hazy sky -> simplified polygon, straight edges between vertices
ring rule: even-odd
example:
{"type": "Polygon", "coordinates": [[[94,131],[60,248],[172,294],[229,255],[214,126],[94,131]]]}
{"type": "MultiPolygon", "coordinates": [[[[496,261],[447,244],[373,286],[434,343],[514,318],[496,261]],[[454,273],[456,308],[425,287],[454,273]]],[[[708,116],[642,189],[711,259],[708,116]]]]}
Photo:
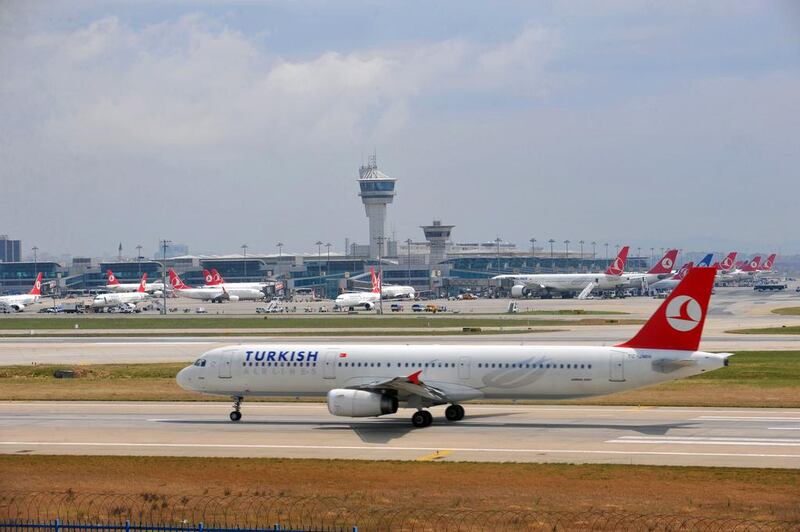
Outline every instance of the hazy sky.
{"type": "Polygon", "coordinates": [[[526,246],[529,237],[580,240],[690,249],[800,252],[797,212],[800,201],[800,3],[771,1],[442,2],[314,1],[173,1],[43,2],[19,1],[0,2],[0,230],[53,253],[113,254],[120,240],[131,255],[138,242],[151,254],[162,237],[189,244],[191,252],[234,253],[246,241],[252,251],[274,252],[277,240],[287,243],[283,251],[316,251],[315,240],[330,241],[341,251],[345,237],[365,243],[368,232],[355,181],[360,162],[375,149],[381,170],[398,179],[397,197],[389,209],[389,227],[401,239],[423,239],[419,226],[436,218],[455,225],[455,241],[487,241],[499,236],[526,246]]]}

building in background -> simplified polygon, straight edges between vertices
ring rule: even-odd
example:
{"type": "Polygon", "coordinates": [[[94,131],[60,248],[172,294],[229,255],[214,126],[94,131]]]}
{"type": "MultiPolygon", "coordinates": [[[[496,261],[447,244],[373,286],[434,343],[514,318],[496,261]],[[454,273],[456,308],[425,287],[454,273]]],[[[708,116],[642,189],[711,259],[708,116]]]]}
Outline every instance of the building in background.
{"type": "Polygon", "coordinates": [[[390,177],[378,170],[375,155],[371,155],[367,164],[360,167],[358,181],[360,189],[360,194],[369,222],[369,241],[368,245],[369,253],[368,257],[372,259],[386,255],[386,240],[385,229],[387,205],[394,200],[396,179],[390,177]]]}
{"type": "Polygon", "coordinates": [[[10,239],[8,235],[0,235],[0,262],[20,262],[21,258],[21,241],[19,240],[10,239]]]}

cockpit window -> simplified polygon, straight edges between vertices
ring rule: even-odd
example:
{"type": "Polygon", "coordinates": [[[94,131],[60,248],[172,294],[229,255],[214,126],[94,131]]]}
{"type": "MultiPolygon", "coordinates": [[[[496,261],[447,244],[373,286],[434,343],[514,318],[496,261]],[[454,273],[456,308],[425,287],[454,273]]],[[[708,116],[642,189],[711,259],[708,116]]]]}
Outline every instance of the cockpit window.
{"type": "Polygon", "coordinates": [[[203,367],[205,367],[206,363],[206,360],[204,359],[199,359],[195,361],[194,366],[203,367]]]}

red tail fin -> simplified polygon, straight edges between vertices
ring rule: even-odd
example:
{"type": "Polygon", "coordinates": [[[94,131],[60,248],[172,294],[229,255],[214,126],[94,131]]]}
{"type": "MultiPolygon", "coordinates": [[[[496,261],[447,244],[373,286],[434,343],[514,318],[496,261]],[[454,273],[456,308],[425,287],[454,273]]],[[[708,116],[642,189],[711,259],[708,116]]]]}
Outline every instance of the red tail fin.
{"type": "Polygon", "coordinates": [[[380,276],[376,275],[374,267],[370,267],[371,278],[372,286],[372,293],[380,293],[381,289],[380,276]]]}
{"type": "Polygon", "coordinates": [[[617,346],[622,347],[648,349],[664,349],[688,351],[694,351],[698,349],[716,274],[716,268],[694,268],[689,271],[685,278],[676,288],[632,339],[617,346]]]}
{"type": "Polygon", "coordinates": [[[142,293],[146,292],[146,287],[147,273],[144,273],[142,277],[138,287],[137,292],[142,293]]]}
{"type": "Polygon", "coordinates": [[[771,271],[773,266],[774,261],[776,257],[776,254],[771,254],[763,263],[759,269],[761,271],[771,271]]]}
{"type": "Polygon", "coordinates": [[[170,279],[170,283],[173,288],[177,290],[188,288],[185,284],[175,272],[173,269],[169,269],[168,273],[170,279]]]}
{"type": "Polygon", "coordinates": [[[671,273],[673,267],[675,263],[675,259],[677,258],[678,250],[676,249],[669,249],[657,264],[646,273],[653,274],[662,274],[671,273]]]}
{"type": "Polygon", "coordinates": [[[685,278],[688,273],[694,266],[694,262],[688,262],[681,267],[672,279],[677,280],[681,280],[685,278]]]}
{"type": "Polygon", "coordinates": [[[732,269],[735,264],[735,259],[738,252],[731,252],[727,257],[720,262],[713,265],[713,267],[716,267],[722,271],[728,271],[732,269]]]}
{"type": "Polygon", "coordinates": [[[215,284],[213,275],[206,269],[203,270],[204,281],[206,285],[212,286],[215,284]]]}
{"type": "Polygon", "coordinates": [[[217,285],[224,284],[224,280],[219,273],[215,268],[212,268],[213,281],[212,285],[217,285]]]}
{"type": "Polygon", "coordinates": [[[29,293],[31,295],[41,295],[41,287],[43,274],[39,271],[36,278],[33,286],[29,293]]]}
{"type": "Polygon", "coordinates": [[[614,261],[608,268],[604,274],[611,275],[620,276],[624,271],[625,266],[629,249],[629,246],[625,246],[620,249],[618,256],[616,257],[614,261]]]}
{"type": "Polygon", "coordinates": [[[107,270],[107,277],[108,285],[112,286],[117,285],[119,285],[119,282],[111,270],[109,270],[111,269],[107,270]]]}
{"type": "Polygon", "coordinates": [[[741,270],[744,272],[753,272],[758,271],[761,260],[761,256],[756,256],[747,263],[742,266],[741,270]]]}

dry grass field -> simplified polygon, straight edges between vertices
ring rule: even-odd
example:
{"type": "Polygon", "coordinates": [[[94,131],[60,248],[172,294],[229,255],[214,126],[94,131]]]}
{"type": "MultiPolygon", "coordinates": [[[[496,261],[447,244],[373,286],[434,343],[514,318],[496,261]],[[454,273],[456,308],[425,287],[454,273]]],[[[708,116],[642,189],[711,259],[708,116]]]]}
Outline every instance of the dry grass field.
{"type": "Polygon", "coordinates": [[[330,497],[346,500],[348,505],[360,508],[493,510],[504,509],[577,512],[589,510],[614,511],[649,514],[684,514],[710,517],[792,521],[800,519],[800,474],[790,470],[589,465],[377,462],[356,461],[207,458],[29,456],[0,456],[0,493],[48,491],[101,494],[130,494],[138,497],[185,496],[321,498],[330,497]]]}

